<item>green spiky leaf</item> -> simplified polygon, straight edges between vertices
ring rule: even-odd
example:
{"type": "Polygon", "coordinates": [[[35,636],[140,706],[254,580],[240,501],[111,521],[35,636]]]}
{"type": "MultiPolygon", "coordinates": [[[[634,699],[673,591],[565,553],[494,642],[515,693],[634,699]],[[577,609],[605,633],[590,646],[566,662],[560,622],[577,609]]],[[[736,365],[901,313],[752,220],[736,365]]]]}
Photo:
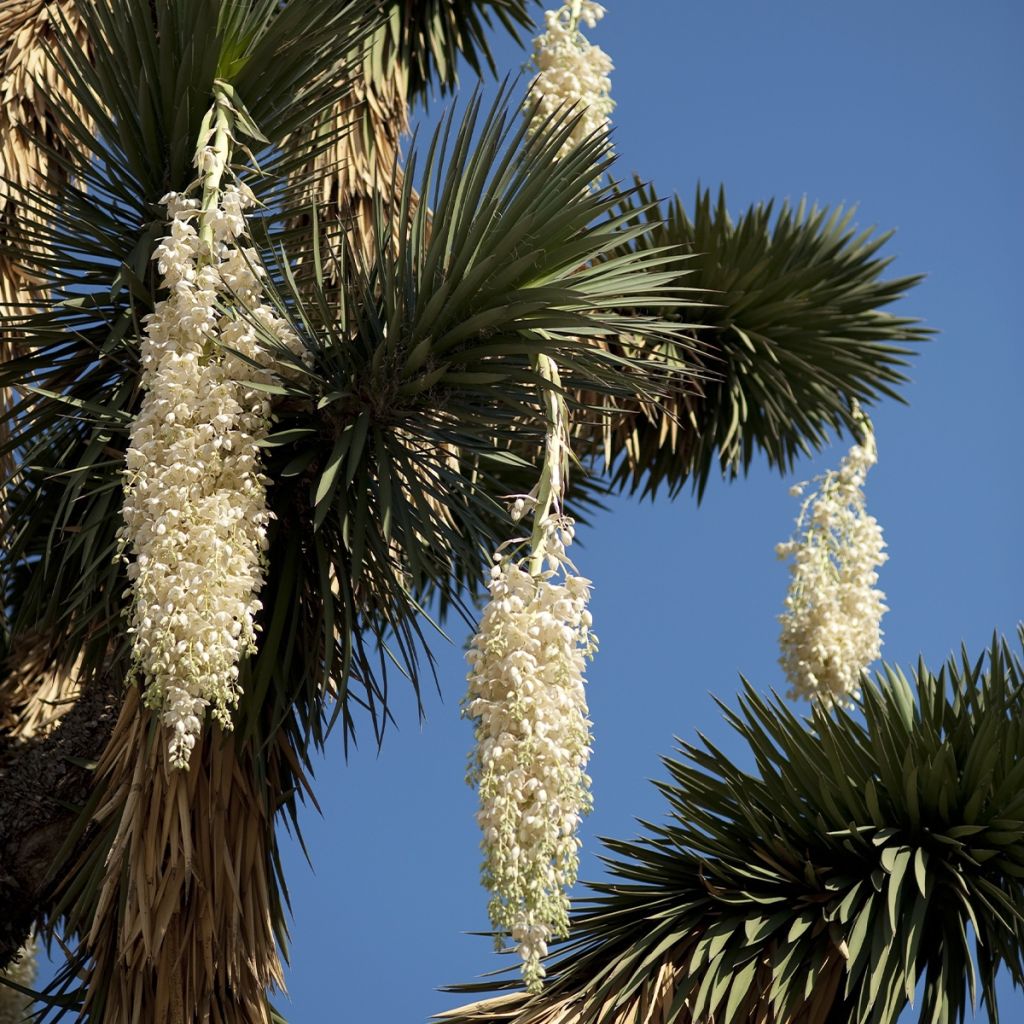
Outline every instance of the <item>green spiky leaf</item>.
{"type": "MultiPolygon", "coordinates": [[[[723,706],[727,721],[749,748],[757,769],[748,773],[711,745],[681,742],[678,757],[665,760],[670,779],[657,785],[670,805],[670,818],[634,842],[608,841],[610,876],[577,902],[570,937],[552,954],[545,991],[536,997],[510,995],[442,1015],[447,1024],[559,1024],[621,1024],[641,1012],[682,1024],[741,1024],[760,1019],[891,1024],[922,984],[917,1021],[965,1021],[976,972],[987,1019],[999,1021],[995,973],[1004,969],[1016,985],[1024,984],[1024,798],[1019,782],[1024,764],[1024,662],[996,638],[982,659],[951,658],[936,675],[919,664],[912,681],[888,666],[865,686],[859,710],[816,711],[802,720],[777,696],[767,700],[745,682],[737,711],[723,706]],[[878,813],[869,812],[860,794],[872,786],[878,813]]],[[[517,987],[498,980],[456,989],[476,992],[517,987]]]]}

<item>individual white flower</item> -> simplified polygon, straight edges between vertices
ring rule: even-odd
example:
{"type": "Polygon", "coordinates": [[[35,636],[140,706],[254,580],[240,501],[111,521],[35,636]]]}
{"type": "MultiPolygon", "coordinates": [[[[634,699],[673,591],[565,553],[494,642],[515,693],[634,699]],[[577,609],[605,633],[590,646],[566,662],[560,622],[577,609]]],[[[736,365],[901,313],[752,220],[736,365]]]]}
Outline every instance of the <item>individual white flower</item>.
{"type": "Polygon", "coordinates": [[[207,145],[197,150],[194,163],[203,178],[215,178],[219,180],[225,169],[226,163],[224,154],[214,147],[207,145]]]}
{"type": "Polygon", "coordinates": [[[878,457],[870,423],[863,418],[863,442],[854,445],[842,461],[838,471],[830,471],[818,479],[820,487],[803,502],[794,538],[775,548],[780,558],[791,558],[791,576],[785,612],[781,617],[780,662],[790,683],[789,696],[847,705],[859,695],[861,673],[880,656],[882,638],[881,619],[886,609],[883,592],[876,588],[879,567],[887,560],[881,528],[875,518],[867,514],[863,486],[867,473],[878,457]]]}
{"type": "Polygon", "coordinates": [[[520,521],[527,512],[532,510],[536,504],[535,500],[531,496],[525,495],[519,495],[514,497],[512,503],[509,508],[509,514],[512,521],[516,523],[520,521]]]}
{"type": "Polygon", "coordinates": [[[578,868],[578,824],[591,807],[590,780],[585,771],[592,745],[584,683],[585,661],[597,650],[588,609],[591,581],[576,575],[564,549],[572,538],[572,521],[551,515],[545,522],[544,570],[536,576],[528,570],[529,555],[519,560],[496,553],[488,589],[490,596],[467,656],[470,666],[463,714],[474,720],[476,747],[470,758],[468,781],[478,789],[480,803],[477,818],[482,834],[482,882],[491,894],[488,910],[494,928],[510,934],[523,961],[522,973],[530,991],[539,991],[549,940],[568,935],[569,888],[576,880],[578,868]]]}
{"type": "Polygon", "coordinates": [[[582,116],[557,155],[563,157],[573,148],[608,123],[614,104],[610,97],[612,61],[601,48],[590,43],[579,30],[580,22],[592,29],[604,15],[605,9],[598,3],[577,0],[545,13],[545,32],[535,39],[531,63],[536,72],[532,81],[526,107],[531,116],[531,130],[536,131],[549,118],[568,108],[581,108],[582,116]]]}
{"type": "Polygon", "coordinates": [[[231,728],[231,711],[239,699],[239,660],[255,648],[269,514],[258,444],[268,433],[270,409],[265,393],[251,385],[269,378],[257,365],[264,357],[252,320],[274,332],[284,327],[271,308],[260,304],[261,271],[254,251],[236,245],[245,228],[243,212],[252,202],[249,191],[229,185],[220,192],[220,205],[207,213],[214,227],[213,251],[200,253],[198,202],[172,193],[165,197],[171,228],[153,253],[167,294],[146,318],[140,355],[143,402],[132,425],[126,458],[125,493],[120,541],[129,554],[130,607],[133,672],[145,688],[144,703],[158,711],[169,732],[170,761],[179,768],[187,765],[208,708],[223,727],[231,728]]]}

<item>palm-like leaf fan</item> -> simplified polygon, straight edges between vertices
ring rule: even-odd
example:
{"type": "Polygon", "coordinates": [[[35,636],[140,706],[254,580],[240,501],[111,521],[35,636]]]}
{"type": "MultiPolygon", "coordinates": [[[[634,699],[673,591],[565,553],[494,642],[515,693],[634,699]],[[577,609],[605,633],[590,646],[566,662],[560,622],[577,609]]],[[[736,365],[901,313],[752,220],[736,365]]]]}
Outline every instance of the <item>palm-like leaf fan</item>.
{"type": "MultiPolygon", "coordinates": [[[[820,711],[802,720],[779,699],[765,700],[746,684],[738,710],[724,713],[749,749],[749,770],[710,744],[681,743],[679,758],[665,760],[671,779],[658,784],[671,809],[670,820],[632,842],[608,841],[610,877],[579,901],[570,938],[554,953],[546,989],[540,996],[508,994],[441,1015],[446,1024],[891,1024],[919,990],[919,1024],[962,1023],[979,990],[989,1021],[999,1021],[995,973],[1004,968],[1017,986],[1024,981],[1024,665],[1005,642],[994,641],[987,654],[973,662],[965,652],[934,674],[920,664],[910,680],[890,668],[866,686],[860,712],[820,711]]],[[[461,986],[458,992],[515,987],[515,981],[461,986]]]]}
{"type": "MultiPolygon", "coordinates": [[[[701,304],[685,308],[685,326],[699,343],[699,362],[708,373],[700,387],[688,386],[658,403],[606,403],[606,417],[580,427],[580,448],[605,457],[614,486],[653,495],[663,486],[674,495],[689,481],[699,497],[714,471],[733,477],[745,471],[757,454],[785,473],[798,457],[826,446],[835,430],[856,430],[850,414],[854,399],[866,408],[882,397],[898,399],[911,346],[931,335],[914,319],[883,311],[919,281],[920,277],[882,278],[891,258],[878,255],[892,234],[856,229],[852,210],[783,205],[776,213],[772,203],[754,205],[735,220],[728,213],[723,190],[714,203],[709,192],[698,189],[691,216],[678,198],[663,205],[644,187],[624,203],[624,209],[645,204],[648,212],[635,211],[638,224],[650,218],[649,230],[630,243],[639,249],[669,247],[688,254],[684,283],[701,304]]],[[[643,347],[647,358],[672,368],[679,354],[650,341],[643,347]]]]}
{"type": "Polygon", "coordinates": [[[558,119],[533,140],[503,89],[489,112],[474,97],[460,123],[450,116],[430,140],[422,166],[412,157],[394,219],[380,198],[374,205],[374,255],[369,271],[342,235],[338,251],[311,254],[312,278],[298,284],[287,265],[274,269],[281,309],[308,347],[304,360],[282,352],[276,431],[266,442],[276,520],[269,560],[282,568],[267,606],[277,609],[252,670],[260,696],[307,707],[315,738],[320,736],[316,708],[326,680],[337,694],[347,736],[353,734],[355,705],[369,709],[378,735],[388,714],[386,656],[419,688],[420,611],[428,599],[460,608],[466,589],[509,524],[500,497],[532,488],[543,438],[542,400],[547,383],[533,370],[533,355],[546,351],[564,368],[567,388],[610,396],[657,396],[669,385],[662,367],[636,360],[631,352],[610,353],[600,340],[632,328],[676,345],[674,325],[661,317],[622,313],[655,296],[666,309],[683,303],[670,253],[624,250],[633,231],[617,213],[616,190],[586,188],[609,161],[607,140],[596,136],[571,159],[555,160],[553,145],[572,130],[573,117],[558,119]],[[328,266],[343,266],[343,303],[328,280],[328,266]]]}

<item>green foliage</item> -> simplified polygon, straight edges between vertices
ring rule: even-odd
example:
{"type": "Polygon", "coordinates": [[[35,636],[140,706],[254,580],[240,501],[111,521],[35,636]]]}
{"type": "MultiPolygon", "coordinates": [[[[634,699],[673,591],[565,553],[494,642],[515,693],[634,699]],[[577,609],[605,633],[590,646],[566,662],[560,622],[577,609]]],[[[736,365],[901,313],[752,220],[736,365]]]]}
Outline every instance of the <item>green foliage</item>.
{"type": "Polygon", "coordinates": [[[460,56],[476,76],[481,77],[486,69],[495,74],[496,70],[487,36],[499,25],[519,41],[521,29],[531,30],[533,22],[528,9],[537,6],[536,0],[386,0],[386,24],[376,32],[366,52],[368,77],[373,82],[397,75],[405,79],[405,93],[410,97],[426,95],[433,87],[443,93],[454,91],[458,83],[457,61],[460,56]]]}
{"type": "MultiPolygon", "coordinates": [[[[66,84],[96,125],[89,128],[56,103],[69,155],[53,154],[69,184],[58,194],[15,188],[20,227],[0,237],[3,254],[31,269],[48,301],[44,309],[5,311],[0,328],[18,338],[20,356],[0,366],[0,384],[15,395],[0,450],[13,455],[0,553],[4,652],[47,644],[56,669],[117,673],[126,667],[125,572],[117,547],[127,429],[140,401],[138,360],[142,321],[158,297],[151,252],[166,228],[160,197],[194,182],[193,153],[214,93],[230,99],[238,132],[235,168],[264,204],[253,228],[275,302],[304,344],[306,359],[275,350],[274,431],[264,444],[273,512],[259,654],[244,664],[236,737],[273,806],[297,826],[297,801],[308,788],[309,757],[336,719],[350,740],[361,707],[381,739],[394,673],[407,677],[418,699],[430,658],[423,606],[458,609],[509,528],[503,498],[532,490],[542,437],[545,382],[532,368],[539,353],[558,363],[584,461],[606,448],[614,487],[678,490],[687,478],[701,491],[715,462],[735,474],[759,451],[782,468],[848,420],[849,401],[894,394],[907,350],[896,343],[924,338],[913,322],[877,312],[914,281],[882,282],[877,239],[851,232],[847,214],[755,207],[735,225],[702,194],[692,223],[676,200],[664,216],[652,193],[599,184],[612,164],[606,137],[597,135],[555,160],[575,121],[566,113],[529,138],[507,86],[488,112],[476,97],[408,161],[397,214],[378,203],[373,259],[349,258],[343,236],[325,239],[307,204],[315,183],[294,174],[334,140],[317,128],[357,76],[404,75],[405,96],[454,87],[456,52],[477,72],[492,63],[484,34],[495,20],[511,31],[527,26],[526,0],[317,0],[257,2],[93,0],[79,7],[91,53],[64,31],[55,50],[66,84]],[[608,409],[624,411],[610,436],[601,420],[608,409]]],[[[701,835],[663,830],[616,868],[637,884],[605,890],[559,966],[551,992],[568,992],[594,966],[608,991],[636,983],[666,949],[715,923],[716,953],[695,964],[704,1008],[719,1006],[734,966],[749,981],[736,936],[747,926],[678,863],[717,865],[725,883],[769,885],[770,865],[744,877],[735,853],[751,834],[718,835],[712,813],[701,835]],[[682,904],[656,886],[686,878],[682,904]],[[648,894],[665,916],[650,924],[648,894]]],[[[963,911],[993,929],[984,956],[1007,959],[1017,921],[992,890],[972,888],[972,867],[1020,866],[1008,825],[927,841],[938,892],[954,892],[938,867],[943,852],[966,891],[927,906],[938,923],[963,911]]],[[[886,857],[878,899],[863,885],[848,913],[883,904],[924,832],[907,832],[885,787],[875,793],[885,816],[863,832],[829,819],[822,835],[792,805],[789,840],[886,857]]],[[[53,916],[65,915],[70,936],[91,922],[113,832],[84,829],[105,794],[97,791],[68,842],[86,866],[65,884],[53,916]]],[[[780,877],[771,884],[807,887],[800,913],[832,908],[807,931],[807,944],[849,923],[833,905],[846,876],[825,859],[809,876],[780,877]]],[[[684,783],[738,813],[752,797],[722,795],[739,774],[687,748],[704,781],[672,762],[677,794],[684,783]]],[[[795,761],[832,728],[821,715],[811,732],[747,692],[748,714],[785,722],[795,761]]],[[[268,911],[284,946],[286,892],[275,847],[268,911]]],[[[602,492],[597,476],[575,473],[572,512],[577,515],[602,492]]],[[[957,960],[914,953],[954,996],[957,960]]],[[[860,972],[889,1001],[903,982],[893,966],[860,972]]],[[[54,987],[57,1011],[75,1005],[76,956],[54,987]]],[[[896,942],[877,907],[870,918],[871,956],[896,942]]],[[[790,959],[778,984],[788,1000],[811,969],[790,959]]],[[[897,687],[891,681],[864,705],[884,723],[897,687]]],[[[841,754],[862,773],[881,772],[864,743],[841,754]]],[[[985,716],[968,697],[942,734],[985,716]]],[[[945,797],[953,821],[961,813],[959,789],[945,797]]],[[[927,952],[933,916],[914,939],[927,952]]],[[[994,724],[984,750],[1003,750],[994,724]]],[[[971,776],[981,794],[997,775],[971,776]]],[[[910,963],[902,947],[883,964],[910,963]]],[[[832,743],[856,732],[846,719],[832,743]]],[[[991,973],[978,954],[985,996],[991,973]]],[[[934,770],[921,760],[915,786],[934,770]]],[[[902,881],[891,899],[911,900],[902,881]]]]}
{"type": "MultiPolygon", "coordinates": [[[[289,185],[287,173],[308,161],[309,150],[283,144],[320,115],[320,103],[345,86],[334,54],[355,51],[377,22],[348,15],[346,38],[330,37],[333,7],[319,4],[236,10],[196,0],[150,8],[120,0],[102,0],[88,11],[93,60],[60,41],[69,86],[97,117],[95,134],[68,118],[67,189],[55,197],[28,189],[19,195],[26,228],[3,239],[4,252],[36,268],[52,301],[45,309],[7,315],[3,327],[18,334],[24,354],[0,367],[0,384],[15,391],[6,449],[15,457],[0,564],[9,650],[46,640],[58,669],[68,670],[82,656],[81,674],[124,671],[126,575],[117,547],[127,429],[140,401],[138,357],[141,324],[158,294],[151,252],[165,229],[160,196],[187,188],[199,126],[215,92],[230,97],[249,141],[259,148],[260,174],[240,169],[267,207],[254,229],[284,311],[307,346],[309,363],[280,354],[280,384],[271,386],[278,424],[265,449],[275,521],[268,558],[261,653],[241,666],[244,691],[235,732],[258,774],[275,782],[266,799],[297,827],[297,801],[308,789],[309,757],[337,716],[352,737],[357,705],[367,709],[378,740],[386,721],[391,673],[407,674],[418,695],[426,650],[418,608],[427,595],[456,604],[462,580],[476,577],[507,524],[500,496],[530,489],[542,431],[536,421],[545,385],[530,368],[536,352],[555,354],[569,380],[605,393],[657,396],[665,374],[590,343],[634,323],[669,342],[673,325],[620,310],[652,303],[669,308],[680,301],[664,253],[612,253],[635,233],[615,211],[619,197],[609,188],[588,188],[609,165],[607,140],[595,137],[569,160],[553,159],[572,121],[561,117],[529,141],[507,90],[485,116],[475,100],[461,124],[449,120],[430,145],[420,182],[433,213],[406,187],[399,235],[379,210],[377,258],[366,271],[344,270],[342,291],[326,283],[315,221],[304,236],[295,226],[307,184],[289,185]],[[297,30],[289,12],[299,7],[331,45],[289,45],[297,30]],[[294,106],[280,106],[281,88],[306,76],[323,88],[321,99],[293,90],[294,106]],[[264,90],[259,65],[274,64],[264,90]]],[[[65,886],[52,918],[64,917],[69,936],[89,930],[114,830],[84,830],[103,793],[97,792],[67,844],[80,846],[82,868],[65,886]]],[[[286,893],[276,849],[271,849],[271,920],[284,947],[286,893]]],[[[76,953],[49,991],[56,1014],[78,1003],[76,953]]],[[[345,253],[323,254],[346,267],[345,253]]]]}
{"type": "MultiPolygon", "coordinates": [[[[208,0],[188,0],[150,5],[120,0],[95,0],[78,8],[90,46],[87,54],[66,25],[53,52],[65,84],[90,115],[96,127],[82,124],[66,106],[53,99],[68,156],[50,152],[69,182],[58,195],[9,185],[19,209],[18,230],[7,224],[0,240],[5,256],[30,268],[48,302],[39,310],[5,310],[0,328],[17,340],[20,356],[0,366],[0,386],[11,388],[15,401],[5,415],[4,450],[14,456],[14,474],[5,482],[4,543],[0,552],[4,652],[26,653],[58,672],[68,672],[81,655],[79,678],[125,671],[127,639],[123,614],[127,582],[114,538],[121,521],[121,484],[128,424],[139,403],[138,348],[142,319],[152,308],[157,285],[151,251],[165,229],[161,195],[186,189],[196,176],[191,164],[203,119],[216,90],[230,97],[247,142],[264,151],[251,185],[266,201],[280,203],[290,195],[281,178],[310,154],[300,146],[281,147],[288,137],[305,128],[349,87],[336,53],[357,50],[380,23],[373,4],[314,0],[296,4],[224,4],[208,0]]],[[[89,930],[114,830],[86,828],[105,795],[97,789],[67,841],[64,854],[79,850],[84,868],[66,881],[49,923],[64,917],[69,945],[89,930]]],[[[260,730],[241,730],[255,772],[276,783],[264,789],[271,812],[282,809],[294,823],[309,752],[303,745],[288,750],[281,740],[303,734],[302,722],[283,723],[256,709],[260,730]]],[[[270,849],[268,912],[284,948],[286,892],[277,850],[270,849]]],[[[77,1005],[80,994],[71,989],[83,960],[75,953],[49,990],[56,1010],[77,1005]]]]}
{"type": "Polygon", "coordinates": [[[671,807],[670,820],[636,842],[609,841],[611,880],[590,886],[593,895],[580,901],[571,936],[556,955],[544,995],[453,1014],[451,1020],[552,1021],[568,1017],[581,1023],[624,1019],[632,1000],[658,998],[658,975],[666,963],[675,972],[676,986],[663,1000],[668,1021],[737,1024],[751,1020],[885,1024],[895,1021],[923,978],[920,1024],[961,1023],[979,991],[990,1021],[999,1022],[995,977],[1002,967],[1018,986],[1024,984],[1024,665],[1005,643],[994,640],[987,654],[973,662],[964,652],[934,674],[920,663],[911,681],[891,667],[865,686],[859,712],[816,710],[803,720],[777,697],[766,701],[746,682],[737,712],[725,708],[726,719],[745,741],[753,764],[748,772],[711,744],[680,743],[680,757],[665,760],[671,780],[657,784],[671,807]]]}
{"type": "MultiPolygon", "coordinates": [[[[898,386],[907,380],[901,372],[913,350],[905,344],[922,342],[931,334],[913,319],[882,311],[919,281],[921,277],[881,278],[892,258],[878,255],[893,233],[856,229],[853,210],[784,203],[776,214],[773,202],[755,204],[734,221],[728,213],[723,189],[714,203],[709,192],[698,189],[691,216],[677,196],[662,209],[656,204],[636,216],[650,228],[633,243],[640,248],[672,248],[688,253],[685,282],[703,303],[686,309],[686,324],[702,344],[699,361],[709,377],[699,394],[685,393],[653,415],[633,415],[617,430],[612,448],[614,485],[653,494],[663,485],[674,494],[689,480],[699,496],[716,466],[731,478],[746,470],[757,453],[786,473],[798,457],[827,446],[835,430],[855,430],[850,401],[869,406],[883,396],[899,400],[898,386]],[[679,429],[666,430],[666,417],[679,429]]],[[[642,188],[623,207],[653,203],[653,192],[642,188]]],[[[666,355],[655,348],[650,358],[664,362],[666,355]]]]}
{"type": "Polygon", "coordinates": [[[353,676],[379,735],[386,717],[386,660],[373,665],[380,649],[419,691],[418,621],[427,598],[457,609],[494,549],[511,528],[500,497],[534,487],[544,429],[542,402],[548,383],[534,371],[533,358],[543,352],[556,359],[569,390],[654,399],[667,385],[664,369],[603,347],[600,340],[629,328],[674,342],[671,322],[620,312],[653,299],[668,309],[681,303],[670,254],[622,248],[636,232],[616,212],[619,196],[610,186],[589,188],[609,163],[608,141],[598,135],[562,161],[553,157],[575,118],[561,117],[531,139],[506,89],[487,112],[474,97],[460,122],[450,114],[431,139],[420,171],[416,153],[410,158],[397,217],[376,209],[376,255],[368,271],[340,248],[321,253],[315,218],[306,245],[311,263],[295,273],[285,260],[273,267],[281,308],[305,343],[305,359],[279,350],[278,424],[265,446],[277,526],[269,560],[278,567],[264,600],[281,620],[266,631],[254,671],[261,704],[269,691],[313,709],[324,692],[337,693],[348,736],[353,731],[348,680],[353,676]],[[328,266],[340,272],[342,289],[328,281],[328,266]]]}

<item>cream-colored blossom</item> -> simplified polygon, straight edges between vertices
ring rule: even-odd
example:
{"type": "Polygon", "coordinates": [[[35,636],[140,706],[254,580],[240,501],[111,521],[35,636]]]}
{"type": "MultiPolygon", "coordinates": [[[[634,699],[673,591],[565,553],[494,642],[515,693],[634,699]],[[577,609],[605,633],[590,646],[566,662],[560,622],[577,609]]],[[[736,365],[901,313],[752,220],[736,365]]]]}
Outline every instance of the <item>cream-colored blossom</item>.
{"type": "Polygon", "coordinates": [[[253,362],[264,358],[253,321],[282,336],[285,326],[261,300],[261,269],[254,250],[237,245],[245,227],[243,211],[253,202],[248,190],[231,184],[221,191],[217,208],[208,212],[214,235],[213,252],[203,254],[196,226],[198,201],[172,193],[165,198],[171,228],[153,253],[167,294],[146,318],[140,356],[143,402],[131,428],[127,453],[121,542],[129,554],[133,671],[145,689],[145,704],[157,710],[170,733],[169,751],[172,764],[186,767],[208,707],[221,726],[231,728],[231,711],[239,699],[239,660],[255,647],[269,517],[258,443],[268,433],[270,410],[266,394],[252,385],[269,379],[253,362]]]}
{"type": "Polygon", "coordinates": [[[582,110],[582,116],[559,151],[560,157],[607,124],[615,103],[610,99],[612,63],[607,53],[587,40],[579,29],[580,22],[592,29],[605,14],[604,6],[587,0],[577,0],[545,13],[545,32],[535,39],[531,64],[536,73],[531,81],[531,92],[527,100],[527,109],[531,115],[531,130],[536,130],[549,118],[568,108],[582,110]]]}
{"type": "Polygon", "coordinates": [[[592,745],[584,683],[585,660],[597,650],[588,609],[590,581],[575,574],[565,550],[574,530],[570,519],[552,516],[545,521],[544,571],[531,575],[528,556],[519,560],[496,553],[489,586],[490,597],[466,658],[471,666],[463,713],[474,721],[476,746],[470,760],[468,780],[478,788],[480,804],[477,820],[482,832],[482,881],[491,894],[488,908],[493,927],[512,936],[523,962],[522,973],[530,991],[538,990],[545,972],[540,960],[547,954],[549,940],[568,934],[569,888],[576,880],[578,868],[578,825],[592,804],[586,767],[592,745]]]}
{"type": "Polygon", "coordinates": [[[887,559],[882,531],[875,518],[867,514],[863,487],[868,470],[877,460],[877,449],[869,422],[863,419],[863,442],[852,447],[837,471],[830,471],[818,479],[820,488],[803,502],[794,538],[776,548],[779,558],[791,558],[791,579],[784,613],[781,617],[780,662],[790,683],[789,697],[821,700],[826,705],[847,704],[859,695],[861,673],[879,657],[882,643],[881,619],[886,609],[883,592],[876,588],[878,569],[887,559]]]}

